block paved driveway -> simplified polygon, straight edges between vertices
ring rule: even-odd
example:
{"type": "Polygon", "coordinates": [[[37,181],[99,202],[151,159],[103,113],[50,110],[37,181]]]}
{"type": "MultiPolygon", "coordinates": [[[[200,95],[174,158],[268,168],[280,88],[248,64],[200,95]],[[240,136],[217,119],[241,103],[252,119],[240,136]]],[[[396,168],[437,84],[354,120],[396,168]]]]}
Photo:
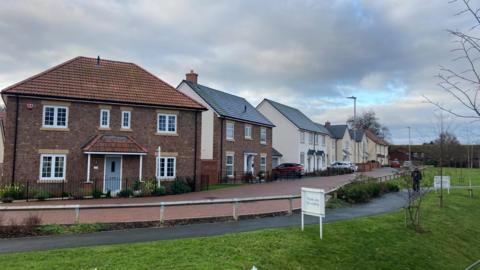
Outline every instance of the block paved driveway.
{"type": "MultiPolygon", "coordinates": [[[[323,188],[327,191],[345,184],[354,179],[354,174],[325,177],[307,177],[300,179],[279,181],[260,184],[254,184],[216,190],[189,193],[185,194],[156,197],[126,198],[75,200],[61,200],[38,202],[19,202],[8,205],[51,205],[100,204],[140,203],[151,202],[197,200],[210,199],[237,198],[299,194],[301,187],[323,188]]],[[[105,223],[151,221],[159,220],[160,214],[159,207],[145,207],[143,208],[91,209],[81,209],[80,214],[80,223],[105,223]]],[[[164,220],[173,220],[199,218],[222,217],[232,217],[232,204],[216,204],[214,205],[177,206],[165,207],[164,220]]],[[[4,222],[14,221],[19,222],[29,215],[35,214],[40,216],[43,224],[70,224],[74,222],[75,214],[74,210],[51,210],[47,211],[20,211],[0,213],[4,222]]],[[[289,206],[288,199],[278,201],[269,201],[240,203],[239,208],[239,215],[260,214],[287,211],[289,206]]],[[[362,174],[374,177],[380,177],[394,174],[397,170],[390,168],[383,168],[362,174]]],[[[300,207],[300,199],[293,201],[294,210],[300,207]]]]}

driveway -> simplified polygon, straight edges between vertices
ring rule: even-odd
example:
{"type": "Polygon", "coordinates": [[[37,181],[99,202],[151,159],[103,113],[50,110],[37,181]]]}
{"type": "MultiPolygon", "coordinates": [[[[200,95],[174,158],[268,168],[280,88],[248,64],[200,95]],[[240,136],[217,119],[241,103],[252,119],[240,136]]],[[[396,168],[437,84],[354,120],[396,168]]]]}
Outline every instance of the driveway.
{"type": "MultiPolygon", "coordinates": [[[[296,180],[289,180],[247,185],[223,189],[157,197],[123,198],[80,200],[32,202],[18,202],[10,205],[58,205],[67,204],[71,205],[80,204],[113,204],[195,200],[229,198],[236,198],[299,194],[301,187],[321,188],[327,191],[350,182],[355,176],[350,174],[346,175],[323,177],[307,177],[296,180]]],[[[146,207],[142,208],[92,209],[82,209],[80,215],[80,223],[107,223],[152,221],[159,220],[160,216],[159,207],[146,207]]],[[[165,208],[164,220],[177,220],[232,216],[232,204],[216,204],[214,205],[175,206],[165,208]]],[[[43,224],[72,224],[75,219],[75,212],[71,210],[48,210],[50,211],[14,212],[1,212],[4,221],[10,222],[12,219],[18,223],[26,217],[33,214],[40,216],[43,224]]],[[[267,201],[243,203],[239,205],[238,214],[243,215],[260,214],[287,211],[289,207],[289,201],[267,201]]],[[[390,168],[383,168],[362,174],[374,177],[380,177],[394,174],[397,170],[390,168]]],[[[300,200],[293,200],[293,208],[297,210],[300,206],[300,200]]]]}

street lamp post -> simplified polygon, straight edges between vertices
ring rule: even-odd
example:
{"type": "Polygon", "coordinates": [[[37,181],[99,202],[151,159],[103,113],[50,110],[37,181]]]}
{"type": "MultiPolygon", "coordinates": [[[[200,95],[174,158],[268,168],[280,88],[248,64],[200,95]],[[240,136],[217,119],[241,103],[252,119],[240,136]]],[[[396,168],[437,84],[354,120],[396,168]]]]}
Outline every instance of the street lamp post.
{"type": "Polygon", "coordinates": [[[406,127],[408,128],[409,134],[409,142],[408,146],[409,154],[409,161],[411,164],[411,128],[410,126],[406,127]]]}
{"type": "Polygon", "coordinates": [[[353,122],[354,140],[354,151],[355,159],[357,159],[357,149],[356,145],[357,141],[357,128],[356,123],[357,125],[356,116],[356,105],[357,97],[353,96],[351,96],[346,98],[351,99],[354,101],[354,111],[353,122]]]}

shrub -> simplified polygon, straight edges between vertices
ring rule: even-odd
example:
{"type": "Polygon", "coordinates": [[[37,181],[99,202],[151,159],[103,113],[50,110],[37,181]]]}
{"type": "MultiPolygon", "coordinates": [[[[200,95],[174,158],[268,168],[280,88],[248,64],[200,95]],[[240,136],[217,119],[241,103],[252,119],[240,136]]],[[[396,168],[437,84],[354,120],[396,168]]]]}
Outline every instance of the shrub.
{"type": "Polygon", "coordinates": [[[131,189],[127,188],[126,189],[122,189],[118,194],[119,197],[122,197],[127,198],[133,196],[133,191],[131,189]]]}
{"type": "Polygon", "coordinates": [[[162,196],[166,194],[166,190],[164,186],[159,186],[161,187],[156,187],[152,193],[153,196],[162,196]]]}
{"type": "Polygon", "coordinates": [[[52,197],[50,192],[46,190],[42,189],[41,189],[34,191],[34,199],[36,199],[42,201],[52,197]]]}
{"type": "Polygon", "coordinates": [[[173,194],[179,194],[191,192],[191,189],[189,185],[184,181],[178,179],[174,181],[171,186],[171,190],[173,194]]]}
{"type": "Polygon", "coordinates": [[[95,188],[92,191],[92,197],[95,198],[101,198],[103,194],[104,193],[100,190],[95,188]]]}
{"type": "Polygon", "coordinates": [[[108,198],[111,198],[112,197],[111,192],[109,189],[106,194],[107,199],[108,198]]]}
{"type": "Polygon", "coordinates": [[[346,185],[339,189],[337,194],[339,198],[347,202],[352,203],[362,203],[370,201],[373,198],[379,197],[385,193],[399,191],[399,188],[397,184],[388,182],[378,182],[374,180],[368,179],[366,180],[359,180],[346,185]]]}
{"type": "Polygon", "coordinates": [[[65,191],[61,193],[61,197],[64,198],[69,198],[71,196],[69,192],[65,192],[65,191]]]}
{"type": "Polygon", "coordinates": [[[8,185],[1,188],[0,189],[0,196],[2,200],[6,199],[7,201],[24,199],[25,197],[25,189],[23,185],[19,184],[14,184],[12,185],[8,185]]]}
{"type": "Polygon", "coordinates": [[[138,191],[141,190],[141,182],[138,180],[136,180],[133,185],[133,187],[132,187],[134,191],[138,191]]]}
{"type": "Polygon", "coordinates": [[[390,182],[386,182],[385,186],[386,188],[386,192],[398,192],[400,189],[400,187],[395,183],[390,182]]]}
{"type": "Polygon", "coordinates": [[[157,181],[154,179],[148,179],[146,180],[145,181],[143,185],[142,192],[142,193],[144,196],[148,196],[152,195],[157,187],[157,181]]]}

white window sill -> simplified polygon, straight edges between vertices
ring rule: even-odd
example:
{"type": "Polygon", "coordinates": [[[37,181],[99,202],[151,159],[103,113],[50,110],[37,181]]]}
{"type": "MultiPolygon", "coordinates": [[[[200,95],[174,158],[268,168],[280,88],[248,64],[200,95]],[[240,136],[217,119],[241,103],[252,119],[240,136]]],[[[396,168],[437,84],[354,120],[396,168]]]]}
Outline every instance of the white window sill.
{"type": "Polygon", "coordinates": [[[227,138],[226,141],[235,142],[235,140],[233,139],[227,138]]]}
{"type": "Polygon", "coordinates": [[[267,142],[260,142],[260,144],[265,145],[267,145],[267,142]]]}
{"type": "Polygon", "coordinates": [[[99,127],[98,130],[111,130],[111,128],[109,127],[99,127]]]}
{"type": "Polygon", "coordinates": [[[164,136],[179,136],[178,133],[174,132],[156,132],[155,135],[164,136]]]}
{"type": "Polygon", "coordinates": [[[41,179],[37,180],[37,183],[61,183],[66,182],[64,183],[68,182],[64,179],[41,179]]]}
{"type": "Polygon", "coordinates": [[[120,131],[130,132],[134,131],[132,129],[128,128],[121,128],[120,131]]]}

